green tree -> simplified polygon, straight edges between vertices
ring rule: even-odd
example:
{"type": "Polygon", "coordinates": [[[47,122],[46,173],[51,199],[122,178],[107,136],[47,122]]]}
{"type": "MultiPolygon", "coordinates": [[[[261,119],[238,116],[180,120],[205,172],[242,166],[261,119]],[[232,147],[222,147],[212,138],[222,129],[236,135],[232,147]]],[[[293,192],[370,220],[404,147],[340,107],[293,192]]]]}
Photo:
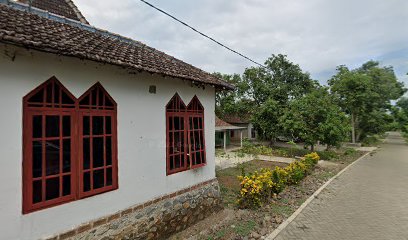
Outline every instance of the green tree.
{"type": "Polygon", "coordinates": [[[261,139],[269,140],[273,142],[278,136],[281,131],[278,125],[280,116],[280,107],[277,101],[269,99],[259,107],[257,111],[254,112],[252,119],[253,124],[255,129],[257,129],[258,134],[261,139]]]}
{"type": "Polygon", "coordinates": [[[350,70],[344,66],[339,66],[335,75],[329,80],[329,84],[331,91],[339,100],[339,104],[350,117],[352,133],[352,143],[359,141],[361,137],[367,136],[371,134],[380,133],[384,128],[377,127],[375,128],[370,127],[370,117],[375,117],[378,121],[380,114],[391,108],[391,100],[395,100],[402,96],[406,90],[401,82],[398,82],[392,67],[380,67],[378,62],[370,61],[355,70],[350,70]]]}
{"type": "Polygon", "coordinates": [[[319,141],[329,146],[337,146],[347,138],[347,134],[349,130],[349,126],[347,118],[340,108],[335,103],[332,96],[329,93],[327,89],[322,87],[299,98],[291,102],[287,110],[280,120],[280,125],[287,135],[298,137],[304,141],[306,146],[310,146],[313,152],[315,144],[319,141]]]}

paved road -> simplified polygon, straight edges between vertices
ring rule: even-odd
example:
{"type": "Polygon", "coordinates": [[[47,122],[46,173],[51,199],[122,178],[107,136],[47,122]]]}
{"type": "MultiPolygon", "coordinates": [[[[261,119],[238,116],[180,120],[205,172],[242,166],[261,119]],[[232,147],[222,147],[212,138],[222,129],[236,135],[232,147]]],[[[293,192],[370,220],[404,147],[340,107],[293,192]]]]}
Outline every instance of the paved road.
{"type": "Polygon", "coordinates": [[[279,240],[305,239],[322,240],[338,240],[345,239],[350,240],[354,239],[363,240],[408,240],[408,147],[398,133],[391,133],[379,152],[358,162],[342,175],[331,183],[325,190],[302,211],[299,216],[274,239],[279,240]]]}

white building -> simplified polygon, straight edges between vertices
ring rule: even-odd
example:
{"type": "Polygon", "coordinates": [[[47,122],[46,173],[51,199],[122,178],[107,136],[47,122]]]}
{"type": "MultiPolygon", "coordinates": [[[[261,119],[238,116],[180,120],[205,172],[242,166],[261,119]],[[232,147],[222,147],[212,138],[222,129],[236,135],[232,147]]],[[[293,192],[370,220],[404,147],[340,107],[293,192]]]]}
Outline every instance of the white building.
{"type": "Polygon", "coordinates": [[[120,36],[91,27],[70,0],[52,0],[59,8],[44,4],[51,1],[34,0],[30,11],[26,4],[0,0],[0,106],[2,110],[0,130],[0,193],[0,240],[60,238],[92,236],[95,240],[106,234],[119,238],[131,236],[135,239],[160,238],[194,223],[218,204],[214,157],[214,119],[215,91],[222,88],[231,89],[230,85],[201,70],[140,43],[120,36]],[[145,224],[147,217],[156,219],[141,230],[134,226],[145,224]],[[112,227],[112,223],[121,226],[117,231],[112,227]],[[179,208],[178,203],[183,203],[184,212],[179,208]],[[102,234],[101,228],[110,229],[102,234]],[[34,7],[42,7],[49,13],[34,7]],[[158,228],[150,230],[153,225],[158,228]]]}

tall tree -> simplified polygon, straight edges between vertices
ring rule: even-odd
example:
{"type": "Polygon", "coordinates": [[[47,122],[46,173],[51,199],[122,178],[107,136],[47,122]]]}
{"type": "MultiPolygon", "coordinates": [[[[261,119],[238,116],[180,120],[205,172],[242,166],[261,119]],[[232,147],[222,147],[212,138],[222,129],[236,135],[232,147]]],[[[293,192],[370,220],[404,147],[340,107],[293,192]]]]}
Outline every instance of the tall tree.
{"type": "Polygon", "coordinates": [[[359,140],[361,136],[366,136],[373,133],[378,133],[382,128],[369,128],[370,117],[380,117],[379,113],[383,112],[391,108],[391,100],[395,100],[402,96],[406,90],[401,82],[398,82],[392,67],[380,67],[378,62],[370,61],[355,70],[350,70],[344,66],[339,66],[335,75],[328,81],[331,88],[331,92],[337,96],[339,100],[339,104],[350,117],[352,130],[351,134],[353,143],[359,140]]]}
{"type": "Polygon", "coordinates": [[[347,134],[349,130],[349,126],[347,118],[338,105],[336,105],[332,97],[329,93],[327,88],[321,88],[311,92],[300,98],[296,99],[290,103],[289,107],[280,120],[280,125],[287,135],[298,137],[304,141],[307,146],[310,146],[313,152],[315,144],[319,141],[329,146],[337,146],[347,138],[347,134]]]}

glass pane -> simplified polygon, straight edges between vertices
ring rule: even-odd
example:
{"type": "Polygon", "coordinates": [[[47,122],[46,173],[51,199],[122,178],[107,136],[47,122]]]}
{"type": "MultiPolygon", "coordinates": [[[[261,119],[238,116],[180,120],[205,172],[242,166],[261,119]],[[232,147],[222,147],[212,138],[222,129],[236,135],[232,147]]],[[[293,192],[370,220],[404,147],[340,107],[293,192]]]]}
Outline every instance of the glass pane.
{"type": "Polygon", "coordinates": [[[102,91],[101,90],[97,91],[99,92],[99,97],[98,95],[99,100],[98,98],[99,102],[98,105],[101,106],[105,105],[103,103],[103,99],[104,95],[102,91]]]}
{"type": "Polygon", "coordinates": [[[44,99],[43,100],[44,94],[44,90],[42,90],[32,96],[28,101],[28,102],[33,103],[43,103],[44,99]]]}
{"type": "Polygon", "coordinates": [[[199,122],[197,117],[195,117],[194,120],[194,129],[199,129],[199,122]]]}
{"type": "Polygon", "coordinates": [[[40,141],[34,141],[33,144],[33,176],[34,178],[41,177],[42,175],[42,142],[40,141]]]}
{"type": "Polygon", "coordinates": [[[63,176],[63,196],[66,196],[71,194],[71,176],[69,175],[65,175],[67,176],[63,176]]]}
{"type": "Polygon", "coordinates": [[[184,119],[181,117],[174,117],[174,129],[177,130],[183,130],[184,128],[184,119]]]}
{"type": "Polygon", "coordinates": [[[42,116],[33,116],[33,126],[32,124],[33,132],[33,138],[41,138],[42,136],[42,116]]]}
{"type": "Polygon", "coordinates": [[[68,137],[71,136],[71,117],[69,116],[63,116],[63,126],[62,124],[63,130],[63,135],[64,137],[68,137]]]}
{"type": "Polygon", "coordinates": [[[32,199],[33,203],[36,203],[41,202],[42,198],[42,181],[40,180],[38,181],[34,181],[33,184],[33,194],[32,199]]]}
{"type": "Polygon", "coordinates": [[[55,140],[53,141],[46,141],[46,174],[47,176],[51,175],[58,174],[60,169],[60,149],[59,140],[55,140]]]}
{"type": "Polygon", "coordinates": [[[201,152],[196,152],[195,155],[195,164],[199,164],[203,163],[201,161],[201,156],[202,158],[201,154],[202,156],[201,152]]]}
{"type": "Polygon", "coordinates": [[[111,134],[112,132],[112,118],[110,116],[106,116],[106,134],[111,134]]]}
{"type": "Polygon", "coordinates": [[[52,84],[48,84],[46,88],[47,93],[46,94],[46,102],[48,103],[52,103],[52,84]]]}
{"type": "Polygon", "coordinates": [[[88,116],[84,116],[83,119],[83,135],[90,135],[90,117],[88,116]]]}
{"type": "Polygon", "coordinates": [[[93,138],[93,168],[104,166],[104,157],[103,159],[104,154],[103,137],[99,137],[97,138],[93,138]]]}
{"type": "Polygon", "coordinates": [[[175,168],[180,168],[181,164],[181,155],[177,155],[176,157],[175,155],[175,168]]]}
{"type": "Polygon", "coordinates": [[[104,187],[104,169],[102,169],[100,170],[94,171],[93,174],[93,188],[96,189],[104,187]]]}
{"type": "Polygon", "coordinates": [[[59,100],[60,96],[60,87],[56,84],[54,84],[54,103],[58,104],[59,102],[60,104],[60,98],[59,100]]]}
{"type": "Polygon", "coordinates": [[[93,123],[92,127],[93,129],[93,135],[102,135],[104,132],[104,117],[102,116],[94,116],[92,117],[93,123]]]}
{"type": "Polygon", "coordinates": [[[107,177],[106,181],[106,185],[109,186],[113,185],[112,184],[113,174],[112,176],[113,172],[112,174],[112,168],[107,168],[106,171],[106,179],[107,177]]]}
{"type": "Polygon", "coordinates": [[[97,104],[97,92],[96,90],[98,89],[94,89],[91,93],[92,99],[91,105],[94,106],[98,105],[97,104]]]}
{"type": "Polygon", "coordinates": [[[63,141],[63,172],[66,173],[71,171],[71,141],[70,139],[66,139],[64,140],[63,141]]]}
{"type": "Polygon", "coordinates": [[[193,119],[191,116],[189,119],[189,129],[192,130],[193,130],[194,124],[193,123],[193,119]]]}
{"type": "Polygon", "coordinates": [[[107,97],[105,97],[105,106],[109,107],[113,107],[114,105],[112,101],[107,97]]]}
{"type": "Polygon", "coordinates": [[[83,169],[89,169],[90,167],[90,139],[88,138],[84,138],[83,141],[83,169]]]}
{"type": "Polygon", "coordinates": [[[90,99],[88,94],[87,96],[83,98],[80,102],[80,106],[81,105],[87,106],[90,105],[89,101],[90,99]]]}
{"type": "Polygon", "coordinates": [[[112,165],[112,141],[111,137],[106,137],[106,164],[107,166],[112,165]]]}
{"type": "Polygon", "coordinates": [[[169,158],[170,164],[170,170],[173,170],[174,168],[174,156],[170,156],[170,160],[169,158]]]}
{"type": "Polygon", "coordinates": [[[54,178],[48,179],[46,181],[46,200],[49,200],[54,199],[59,197],[59,192],[60,182],[59,177],[54,178]]]}
{"type": "Polygon", "coordinates": [[[169,130],[173,130],[173,122],[172,117],[168,117],[169,125],[169,130]]]}
{"type": "Polygon", "coordinates": [[[61,96],[62,98],[62,104],[69,104],[73,105],[74,104],[74,100],[71,99],[68,95],[68,94],[63,91],[62,92],[61,96]]]}
{"type": "Polygon", "coordinates": [[[46,137],[58,137],[60,134],[59,130],[60,124],[59,119],[61,118],[58,116],[46,116],[46,137]]]}
{"type": "Polygon", "coordinates": [[[85,174],[84,172],[84,180],[83,178],[84,183],[83,187],[84,192],[90,191],[91,189],[90,181],[91,183],[90,176],[90,172],[86,172],[85,174]]]}

